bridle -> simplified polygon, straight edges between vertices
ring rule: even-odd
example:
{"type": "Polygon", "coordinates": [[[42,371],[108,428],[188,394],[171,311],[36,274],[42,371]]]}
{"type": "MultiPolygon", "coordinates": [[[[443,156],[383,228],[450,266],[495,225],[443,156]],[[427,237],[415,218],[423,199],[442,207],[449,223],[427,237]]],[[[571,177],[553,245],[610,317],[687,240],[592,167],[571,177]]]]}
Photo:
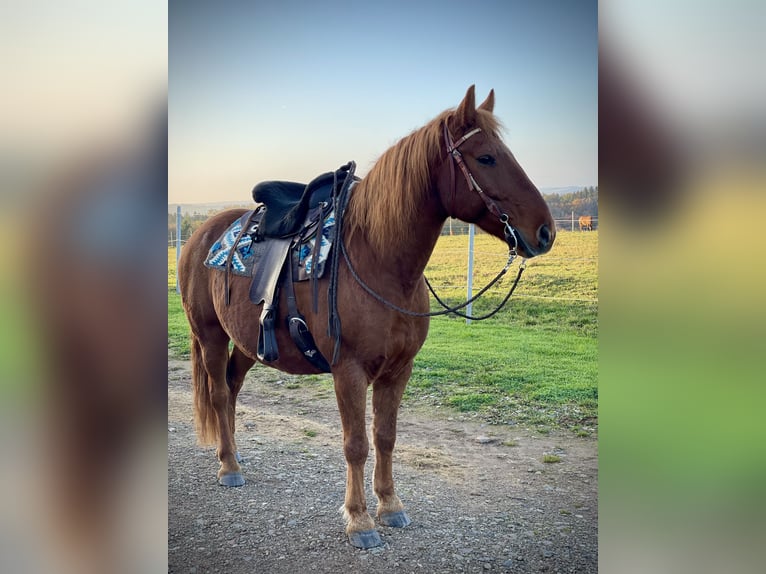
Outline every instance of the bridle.
{"type": "Polygon", "coordinates": [[[457,184],[455,178],[454,163],[457,163],[465,178],[469,188],[477,192],[485,204],[489,212],[496,216],[504,226],[504,237],[512,252],[515,253],[518,243],[516,232],[510,224],[508,215],[502,212],[497,203],[484,192],[471,173],[466,165],[459,147],[474,135],[482,131],[480,127],[475,128],[467,132],[455,143],[445,121],[443,125],[443,134],[447,153],[455,162],[449,161],[450,173],[450,186],[451,190],[450,211],[454,213],[455,200],[457,191],[457,184]]]}
{"type": "MultiPolygon", "coordinates": [[[[503,223],[505,240],[509,247],[509,256],[504,268],[496,275],[494,279],[475,295],[465,302],[453,307],[448,306],[435,292],[429,281],[425,278],[426,286],[444,310],[433,312],[415,312],[398,306],[384,298],[370,287],[357,273],[351,261],[341,235],[337,235],[340,251],[353,278],[369,295],[385,306],[406,315],[418,317],[427,317],[451,314],[478,321],[492,317],[504,307],[515,290],[526,266],[526,257],[522,260],[516,277],[509,291],[499,305],[492,311],[481,316],[469,316],[460,311],[479,298],[504,276],[517,256],[518,242],[516,232],[510,224],[507,214],[503,213],[495,201],[485,194],[468,169],[458,148],[471,137],[480,132],[482,128],[474,128],[461,137],[458,141],[454,142],[445,121],[443,125],[444,138],[447,151],[459,166],[465,177],[469,187],[477,192],[484,202],[488,210],[503,223]]],[[[450,210],[454,208],[456,189],[455,173],[453,161],[449,161],[450,169],[451,203],[450,210]]],[[[343,206],[335,212],[343,214],[347,199],[337,205],[343,206]]],[[[333,266],[337,269],[337,257],[334,256],[333,266]]],[[[336,235],[339,230],[336,223],[336,235]]],[[[335,356],[332,363],[335,364],[335,356]]]]}

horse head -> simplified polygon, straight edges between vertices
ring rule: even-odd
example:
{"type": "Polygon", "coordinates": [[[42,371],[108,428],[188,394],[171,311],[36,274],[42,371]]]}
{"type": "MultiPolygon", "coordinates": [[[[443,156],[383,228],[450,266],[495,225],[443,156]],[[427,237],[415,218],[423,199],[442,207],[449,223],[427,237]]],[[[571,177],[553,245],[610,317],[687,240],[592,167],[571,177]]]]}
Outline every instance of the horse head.
{"type": "Polygon", "coordinates": [[[475,102],[475,87],[471,86],[459,106],[442,117],[444,160],[437,169],[436,177],[439,199],[448,215],[470,223],[474,223],[487,232],[503,239],[523,257],[533,257],[551,250],[556,234],[555,223],[545,200],[500,137],[501,124],[493,114],[494,102],[494,89],[477,109],[475,102]]]}

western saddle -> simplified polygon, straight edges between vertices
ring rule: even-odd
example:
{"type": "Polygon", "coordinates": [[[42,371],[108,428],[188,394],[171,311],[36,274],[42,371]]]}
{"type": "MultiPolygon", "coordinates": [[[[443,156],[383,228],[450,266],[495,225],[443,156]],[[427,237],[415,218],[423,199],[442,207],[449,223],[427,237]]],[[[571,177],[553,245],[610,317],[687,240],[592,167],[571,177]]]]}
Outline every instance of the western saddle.
{"type": "MultiPolygon", "coordinates": [[[[331,372],[330,364],[318,349],[303,317],[298,310],[294,290],[294,281],[311,280],[313,284],[313,310],[317,312],[318,282],[325,268],[317,264],[326,219],[335,210],[335,223],[330,240],[334,244],[341,229],[342,218],[351,184],[359,180],[354,176],[355,162],[350,162],[335,171],[322,174],[307,184],[288,181],[268,181],[257,184],[252,191],[253,199],[261,205],[241,216],[242,228],[235,244],[247,233],[252,239],[251,251],[255,258],[249,297],[254,304],[264,303],[259,322],[258,359],[267,363],[278,359],[279,353],[275,331],[276,322],[279,315],[279,291],[286,288],[287,312],[287,324],[293,340],[308,362],[323,372],[331,372]],[[313,237],[314,241],[312,257],[312,273],[298,273],[299,252],[313,237]]],[[[333,332],[333,319],[337,322],[336,357],[339,349],[339,322],[332,292],[330,292],[330,331],[333,332]]],[[[229,302],[229,278],[232,249],[226,262],[226,304],[229,302]]],[[[333,274],[337,274],[337,261],[331,265],[333,274]]],[[[334,259],[337,249],[331,255],[334,259]]]]}

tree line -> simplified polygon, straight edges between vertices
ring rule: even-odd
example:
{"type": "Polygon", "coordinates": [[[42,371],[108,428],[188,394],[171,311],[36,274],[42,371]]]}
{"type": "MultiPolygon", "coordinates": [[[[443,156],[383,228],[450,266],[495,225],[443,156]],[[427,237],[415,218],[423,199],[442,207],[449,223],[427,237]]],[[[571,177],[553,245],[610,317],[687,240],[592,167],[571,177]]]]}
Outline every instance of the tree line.
{"type": "Polygon", "coordinates": [[[575,218],[583,215],[598,216],[598,186],[589,186],[575,192],[563,194],[543,194],[554,219],[569,219],[574,211],[575,218]]]}
{"type": "MultiPolygon", "coordinates": [[[[211,210],[206,213],[195,212],[191,214],[187,213],[182,215],[181,222],[181,237],[183,241],[187,240],[198,227],[211,216],[215,214],[217,210],[211,210]]],[[[168,213],[168,242],[170,243],[175,241],[177,237],[177,217],[175,213],[168,213]]]]}

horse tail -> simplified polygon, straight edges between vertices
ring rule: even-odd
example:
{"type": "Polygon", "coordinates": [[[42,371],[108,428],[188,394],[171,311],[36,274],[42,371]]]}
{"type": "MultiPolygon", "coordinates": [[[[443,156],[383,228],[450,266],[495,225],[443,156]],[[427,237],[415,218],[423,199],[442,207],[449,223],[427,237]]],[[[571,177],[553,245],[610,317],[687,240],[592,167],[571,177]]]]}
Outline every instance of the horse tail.
{"type": "Polygon", "coordinates": [[[194,401],[195,424],[198,441],[201,445],[215,444],[218,437],[218,430],[216,422],[216,417],[208,384],[209,376],[204,365],[202,347],[198,338],[192,333],[191,342],[192,386],[194,401]]]}

